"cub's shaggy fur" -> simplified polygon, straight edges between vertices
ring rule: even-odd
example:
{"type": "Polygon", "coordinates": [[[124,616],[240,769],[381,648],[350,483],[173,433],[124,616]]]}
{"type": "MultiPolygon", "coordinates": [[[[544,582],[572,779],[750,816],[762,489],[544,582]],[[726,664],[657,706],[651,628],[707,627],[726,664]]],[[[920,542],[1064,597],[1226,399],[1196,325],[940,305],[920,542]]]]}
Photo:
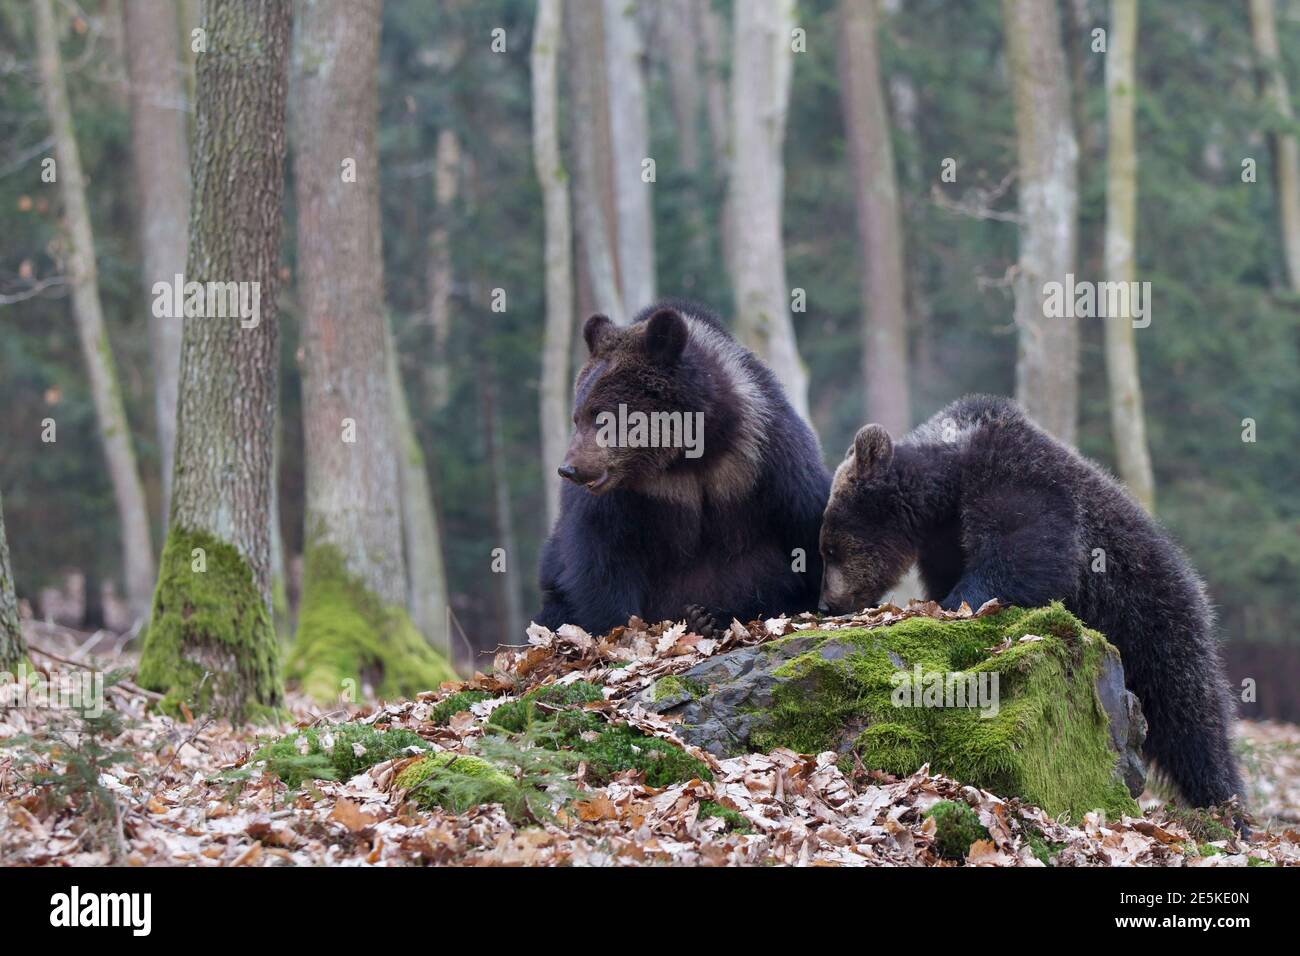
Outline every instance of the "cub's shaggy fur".
{"type": "Polygon", "coordinates": [[[822,572],[817,551],[818,532],[830,485],[816,437],[792,408],[771,371],[731,338],[715,316],[692,303],[667,301],[642,311],[633,324],[620,329],[603,316],[591,316],[583,331],[591,356],[577,376],[575,391],[575,432],[560,474],[569,480],[562,493],[561,515],[543,549],[539,576],[545,604],[535,620],[551,628],[570,622],[600,634],[636,615],[648,621],[685,618],[697,629],[726,626],[731,621],[813,609],[822,572]],[[703,414],[702,456],[690,458],[682,447],[612,447],[600,439],[598,415],[617,413],[621,404],[630,412],[703,414]]]}
{"type": "Polygon", "coordinates": [[[1243,791],[1229,741],[1234,706],[1213,632],[1213,616],[1202,582],[1168,534],[1105,472],[1041,430],[1011,400],[973,395],[955,402],[895,445],[881,425],[864,426],[837,472],[820,539],[825,564],[822,606],[841,612],[874,605],[915,560],[929,597],[952,610],[965,600],[973,609],[992,598],[1031,608],[1057,599],[1121,649],[1127,686],[1140,698],[1149,726],[1145,754],[1194,806],[1218,803],[1243,791]]]}

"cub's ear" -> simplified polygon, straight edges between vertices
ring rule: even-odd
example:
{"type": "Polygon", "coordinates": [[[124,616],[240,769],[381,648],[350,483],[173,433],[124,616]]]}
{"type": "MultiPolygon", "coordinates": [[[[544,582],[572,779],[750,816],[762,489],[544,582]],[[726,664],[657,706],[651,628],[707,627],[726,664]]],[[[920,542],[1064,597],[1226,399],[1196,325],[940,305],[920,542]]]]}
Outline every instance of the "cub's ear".
{"type": "Polygon", "coordinates": [[[654,314],[646,321],[645,346],[648,357],[654,362],[666,365],[676,364],[680,359],[686,345],[689,333],[685,320],[678,312],[670,309],[661,309],[654,314]]]}
{"type": "Polygon", "coordinates": [[[854,467],[854,474],[857,479],[864,480],[880,475],[889,467],[893,457],[893,446],[891,437],[885,428],[878,424],[869,424],[861,428],[856,434],[852,450],[855,462],[854,467]]]}
{"type": "Polygon", "coordinates": [[[584,322],[583,335],[590,354],[594,355],[599,349],[601,341],[606,335],[614,329],[612,321],[606,316],[602,314],[593,314],[584,322]]]}

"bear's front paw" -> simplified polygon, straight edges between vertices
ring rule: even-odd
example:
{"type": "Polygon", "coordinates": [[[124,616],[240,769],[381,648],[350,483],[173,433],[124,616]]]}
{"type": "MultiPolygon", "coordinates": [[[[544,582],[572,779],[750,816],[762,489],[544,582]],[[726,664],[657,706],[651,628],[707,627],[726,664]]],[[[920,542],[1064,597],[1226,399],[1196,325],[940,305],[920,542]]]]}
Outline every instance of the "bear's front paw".
{"type": "Polygon", "coordinates": [[[729,628],[731,617],[716,609],[712,609],[701,605],[689,605],[684,610],[683,614],[688,631],[699,635],[705,638],[717,638],[729,628]]]}

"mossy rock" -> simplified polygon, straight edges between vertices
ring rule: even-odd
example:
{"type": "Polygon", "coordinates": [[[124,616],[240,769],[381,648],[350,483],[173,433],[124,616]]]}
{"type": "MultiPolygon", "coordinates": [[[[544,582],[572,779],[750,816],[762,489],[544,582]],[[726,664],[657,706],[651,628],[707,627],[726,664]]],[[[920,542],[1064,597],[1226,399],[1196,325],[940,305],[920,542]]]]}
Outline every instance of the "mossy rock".
{"type": "Polygon", "coordinates": [[[703,696],[685,701],[669,696],[656,709],[682,718],[681,737],[721,757],[782,746],[804,753],[856,753],[866,767],[906,776],[928,762],[932,770],[1005,796],[1019,796],[1054,814],[1068,812],[1076,821],[1090,810],[1135,814],[1144,776],[1140,750],[1146,727],[1135,697],[1125,690],[1119,651],[1057,604],[1037,610],[1012,609],[962,621],[915,617],[882,628],[808,632],[713,657],[681,676],[709,689],[703,696]]]}

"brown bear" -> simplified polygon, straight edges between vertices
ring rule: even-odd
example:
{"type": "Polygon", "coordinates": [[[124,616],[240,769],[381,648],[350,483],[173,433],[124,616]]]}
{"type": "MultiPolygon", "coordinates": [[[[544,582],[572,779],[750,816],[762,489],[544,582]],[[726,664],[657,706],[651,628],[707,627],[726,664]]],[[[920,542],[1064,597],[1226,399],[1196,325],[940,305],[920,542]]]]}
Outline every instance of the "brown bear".
{"type": "Polygon", "coordinates": [[[824,573],[821,608],[841,613],[875,605],[914,562],[929,596],[951,610],[965,602],[975,609],[989,599],[1032,608],[1060,599],[1071,612],[1102,633],[1121,650],[1127,687],[1139,697],[1149,725],[1144,754],[1193,806],[1213,805],[1243,793],[1229,738],[1234,707],[1213,629],[1213,616],[1203,584],[1178,546],[1109,474],[1037,427],[1012,400],[974,395],[955,402],[895,444],[881,425],[864,426],[836,472],[821,534],[824,573]]]}
{"type": "Polygon", "coordinates": [[[636,615],[649,622],[684,619],[697,631],[815,607],[821,573],[816,540],[830,485],[817,438],[789,403],[773,372],[732,338],[715,316],[693,302],[665,301],[642,311],[630,326],[619,327],[600,314],[587,319],[583,334],[591,356],[575,378],[573,439],[558,473],[565,479],[560,515],[539,561],[543,605],[536,622],[552,628],[569,622],[601,634],[636,615]]]}

